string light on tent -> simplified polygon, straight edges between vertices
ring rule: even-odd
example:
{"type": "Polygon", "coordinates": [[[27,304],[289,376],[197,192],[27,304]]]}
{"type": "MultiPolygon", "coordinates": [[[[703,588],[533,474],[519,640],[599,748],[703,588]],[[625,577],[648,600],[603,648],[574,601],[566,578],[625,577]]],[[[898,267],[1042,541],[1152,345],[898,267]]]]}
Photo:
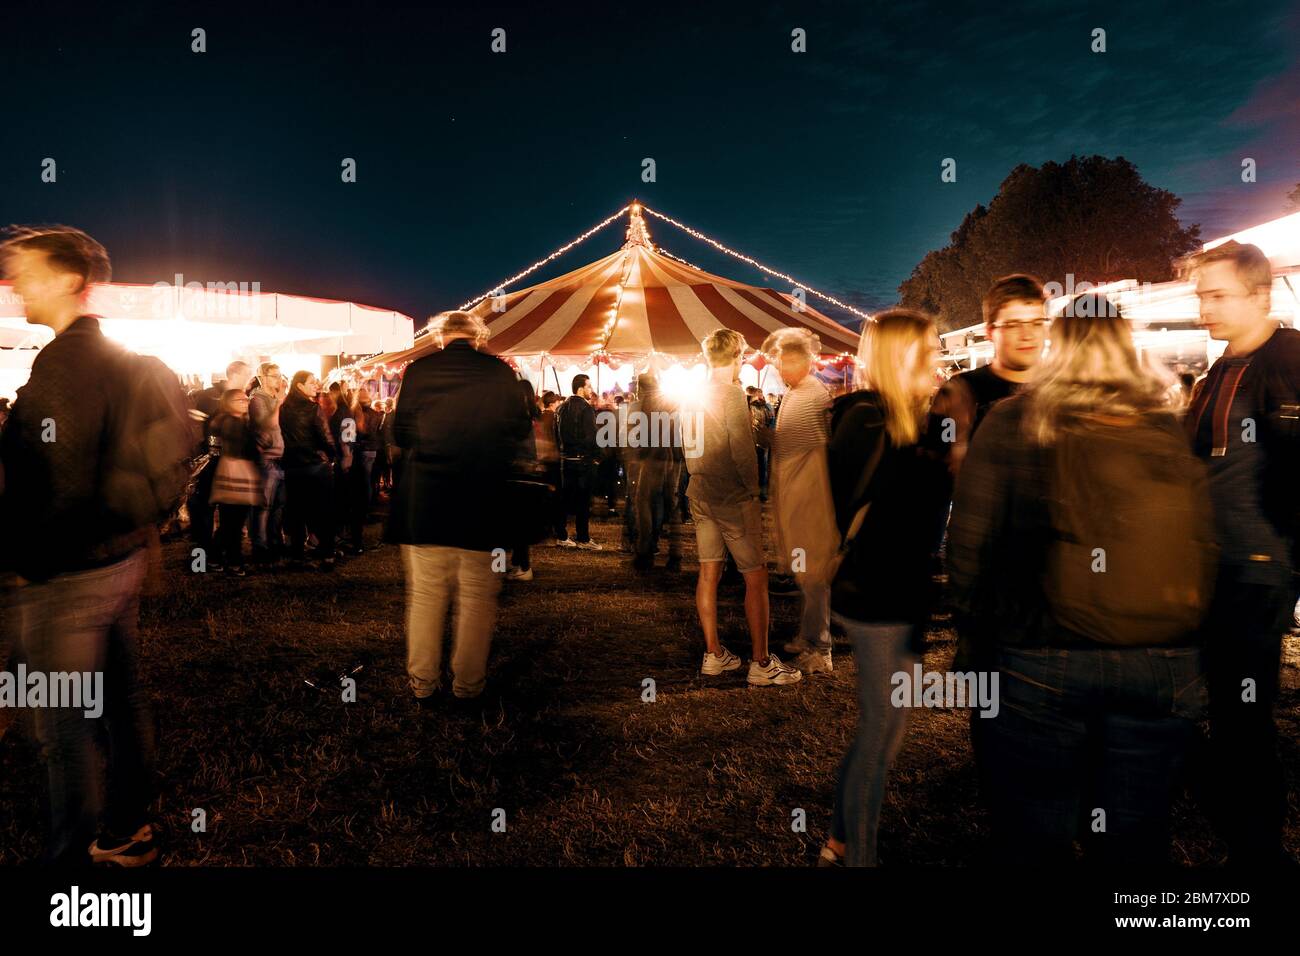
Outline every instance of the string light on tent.
{"type": "Polygon", "coordinates": [[[741,260],[767,274],[780,278],[870,322],[871,316],[862,311],[785,274],[769,268],[754,259],[736,251],[686,225],[647,206],[643,206],[645,211],[681,229],[690,235],[737,259],[741,260]]]}
{"type": "MultiPolygon", "coordinates": [[[[539,269],[558,258],[629,211],[629,206],[625,206],[577,237],[513,276],[499,283],[491,289],[470,300],[459,307],[461,311],[465,311],[539,269]]],[[[415,338],[419,338],[430,332],[427,326],[418,333],[415,338]]]]}

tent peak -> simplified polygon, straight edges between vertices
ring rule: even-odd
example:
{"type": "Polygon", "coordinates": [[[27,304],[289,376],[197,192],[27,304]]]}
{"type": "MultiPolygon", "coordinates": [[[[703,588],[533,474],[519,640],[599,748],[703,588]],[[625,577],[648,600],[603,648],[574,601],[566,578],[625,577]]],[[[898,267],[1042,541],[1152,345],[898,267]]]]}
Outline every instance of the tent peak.
{"type": "Polygon", "coordinates": [[[624,249],[628,249],[634,246],[642,246],[652,250],[654,246],[642,213],[642,206],[638,199],[633,199],[628,207],[629,221],[624,249]]]}

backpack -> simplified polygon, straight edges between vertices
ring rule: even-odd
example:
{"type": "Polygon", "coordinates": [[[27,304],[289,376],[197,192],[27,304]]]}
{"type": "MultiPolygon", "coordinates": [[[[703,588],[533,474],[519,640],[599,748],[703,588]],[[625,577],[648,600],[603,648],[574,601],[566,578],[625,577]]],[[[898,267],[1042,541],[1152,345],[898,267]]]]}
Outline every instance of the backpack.
{"type": "Polygon", "coordinates": [[[1057,624],[1100,644],[1137,647],[1184,643],[1198,627],[1208,607],[1215,578],[1217,559],[1206,471],[1170,417],[1167,428],[1151,417],[1127,426],[1085,422],[1063,428],[1048,456],[1047,475],[1051,530],[1045,572],[1045,598],[1057,624]]]}
{"type": "Polygon", "coordinates": [[[109,512],[126,519],[133,528],[159,524],[179,505],[191,477],[189,462],[200,435],[190,415],[188,403],[175,374],[159,359],[122,350],[118,367],[119,400],[114,402],[107,438],[105,466],[101,476],[102,497],[109,512]]]}

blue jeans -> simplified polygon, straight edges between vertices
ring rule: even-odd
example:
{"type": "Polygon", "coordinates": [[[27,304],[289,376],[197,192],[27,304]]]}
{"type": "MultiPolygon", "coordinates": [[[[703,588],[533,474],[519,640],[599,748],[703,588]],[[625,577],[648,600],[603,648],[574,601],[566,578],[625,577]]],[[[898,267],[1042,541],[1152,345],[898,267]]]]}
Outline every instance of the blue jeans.
{"type": "Polygon", "coordinates": [[[853,642],[858,676],[859,718],[854,740],[841,764],[831,831],[832,838],[847,844],[846,863],[850,866],[875,866],[877,861],[877,830],[889,770],[903,742],[908,719],[908,709],[891,704],[892,678],[896,672],[910,670],[917,657],[910,647],[912,628],[910,624],[894,622],[860,622],[834,613],[835,619],[853,642]]]}
{"type": "Polygon", "coordinates": [[[279,459],[263,459],[260,464],[266,506],[252,508],[249,527],[254,557],[258,558],[279,550],[283,547],[282,529],[285,494],[284,473],[279,459]]]}
{"type": "Polygon", "coordinates": [[[1200,648],[1003,648],[999,652],[1000,709],[982,733],[997,862],[1022,865],[1064,864],[1074,859],[1073,840],[1082,839],[1089,856],[1107,864],[1168,864],[1170,806],[1186,760],[1195,743],[1208,698],[1200,648]]]}
{"type": "Polygon", "coordinates": [[[56,576],[48,581],[18,587],[19,624],[29,672],[103,672],[103,710],[99,718],[87,718],[83,709],[43,707],[34,711],[35,732],[46,763],[49,789],[50,835],[45,858],[52,863],[84,862],[99,823],[113,837],[128,837],[146,822],[151,789],[154,745],[152,722],[137,677],[137,659],[139,594],[146,570],[146,553],[141,549],[124,560],[106,567],[56,576]],[[100,740],[107,749],[107,787],[100,766],[100,740]]]}

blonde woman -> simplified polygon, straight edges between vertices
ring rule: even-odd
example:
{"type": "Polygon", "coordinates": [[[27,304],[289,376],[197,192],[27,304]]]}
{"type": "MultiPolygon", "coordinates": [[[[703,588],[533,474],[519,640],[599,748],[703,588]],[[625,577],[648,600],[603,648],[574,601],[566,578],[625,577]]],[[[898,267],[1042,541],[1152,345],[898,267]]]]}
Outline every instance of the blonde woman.
{"type": "Polygon", "coordinates": [[[832,670],[829,597],[831,592],[825,574],[840,540],[832,501],[826,449],[829,433],[830,393],[812,373],[821,346],[816,336],[805,329],[789,328],[773,333],[764,342],[761,350],[778,371],[787,387],[775,430],[757,429],[760,440],[771,436],[771,481],[778,564],[795,575],[804,602],[799,633],[784,648],[800,655],[793,663],[806,673],[832,670]]]}
{"type": "Polygon", "coordinates": [[[1168,402],[1166,383],[1137,356],[1128,323],[1104,296],[1075,297],[1051,328],[1049,354],[1028,389],[992,408],[976,436],[959,478],[949,532],[948,564],[955,612],[973,622],[999,679],[996,707],[981,723],[980,748],[998,862],[1017,865],[1067,864],[1074,860],[1080,820],[1100,821],[1093,808],[1105,809],[1105,827],[1085,829],[1085,854],[1107,864],[1167,864],[1170,800],[1207,698],[1196,633],[1214,580],[1213,526],[1205,473],[1168,402]]]}
{"type": "Polygon", "coordinates": [[[859,720],[855,738],[841,766],[831,833],[818,865],[876,866],[877,827],[889,769],[903,741],[908,710],[892,705],[893,675],[909,671],[918,659],[932,600],[929,547],[937,512],[945,505],[933,481],[924,480],[931,463],[919,450],[920,431],[935,388],[939,341],[933,319],[921,313],[899,308],[882,313],[864,327],[859,349],[856,390],[833,403],[828,454],[831,486],[838,530],[847,548],[831,582],[831,613],[853,642],[858,674],[859,720]]]}

